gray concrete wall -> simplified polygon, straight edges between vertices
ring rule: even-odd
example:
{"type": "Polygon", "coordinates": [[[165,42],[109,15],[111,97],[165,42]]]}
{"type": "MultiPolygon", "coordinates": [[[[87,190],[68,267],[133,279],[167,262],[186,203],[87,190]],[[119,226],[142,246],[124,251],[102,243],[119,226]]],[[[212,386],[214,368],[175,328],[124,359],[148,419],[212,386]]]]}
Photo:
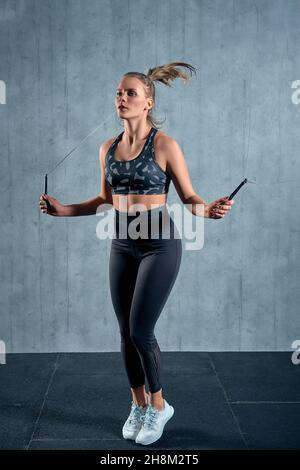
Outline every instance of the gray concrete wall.
{"type": "MultiPolygon", "coordinates": [[[[257,185],[246,185],[237,196],[231,213],[221,220],[205,220],[205,241],[202,251],[183,251],[181,268],[175,285],[156,327],[156,335],[162,350],[196,351],[209,350],[290,350],[292,341],[300,338],[299,292],[299,140],[300,108],[297,95],[293,103],[293,82],[300,79],[300,2],[295,0],[205,0],[128,0],[0,0],[0,79],[6,83],[6,104],[0,104],[1,228],[0,339],[5,341],[8,352],[84,351],[120,351],[118,324],[111,303],[108,280],[108,262],[111,239],[99,240],[96,235],[97,217],[55,218],[40,213],[38,199],[44,188],[44,174],[51,171],[59,160],[100,123],[110,116],[110,120],[88,139],[49,176],[48,193],[64,203],[80,202],[97,195],[100,181],[98,149],[101,142],[121,132],[122,128],[114,112],[115,88],[123,72],[135,70],[146,72],[148,68],[174,61],[187,61],[199,69],[197,76],[186,86],[179,80],[171,89],[157,84],[156,117],[166,120],[162,130],[177,140],[184,152],[195,191],[207,201],[227,195],[246,177],[257,177],[257,185]]],[[[175,187],[171,185],[168,203],[180,202],[175,187]]]]}

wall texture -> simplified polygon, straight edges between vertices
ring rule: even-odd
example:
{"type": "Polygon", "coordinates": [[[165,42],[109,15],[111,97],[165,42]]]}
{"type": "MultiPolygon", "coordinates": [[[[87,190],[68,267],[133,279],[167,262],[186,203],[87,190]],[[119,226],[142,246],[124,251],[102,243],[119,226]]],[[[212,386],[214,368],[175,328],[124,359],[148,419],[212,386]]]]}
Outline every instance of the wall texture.
{"type": "MultiPolygon", "coordinates": [[[[208,202],[229,194],[245,177],[258,179],[256,185],[247,185],[237,194],[232,211],[223,220],[205,220],[205,239],[203,249],[196,251],[184,250],[179,275],[155,330],[162,351],[290,350],[292,341],[300,338],[299,291],[300,266],[299,219],[299,141],[300,107],[292,99],[294,80],[300,80],[300,2],[289,0],[151,0],[0,0],[0,78],[6,85],[6,104],[0,104],[1,226],[0,339],[6,342],[7,352],[87,351],[120,351],[118,324],[111,303],[108,280],[108,262],[111,239],[99,240],[96,235],[97,217],[55,218],[41,213],[38,206],[39,195],[44,191],[44,174],[49,171],[48,193],[64,203],[77,203],[93,197],[99,191],[100,173],[98,158],[99,144],[123,130],[113,109],[115,90],[122,73],[134,70],[146,72],[148,68],[174,61],[186,61],[198,68],[197,76],[186,85],[178,80],[171,89],[157,84],[156,118],[167,118],[162,130],[177,140],[185,155],[195,191],[208,202]],[[56,164],[102,121],[102,126],[52,172],[56,164]]],[[[179,202],[175,187],[171,185],[168,203],[179,202]]]]}

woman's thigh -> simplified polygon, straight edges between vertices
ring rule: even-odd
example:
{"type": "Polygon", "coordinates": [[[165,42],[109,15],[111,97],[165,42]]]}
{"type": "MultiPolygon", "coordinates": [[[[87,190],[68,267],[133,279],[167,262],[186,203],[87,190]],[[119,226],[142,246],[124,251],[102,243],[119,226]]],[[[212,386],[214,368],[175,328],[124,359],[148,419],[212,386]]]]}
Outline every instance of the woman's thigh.
{"type": "Polygon", "coordinates": [[[130,316],[130,329],[132,337],[137,341],[148,344],[151,349],[151,344],[154,340],[153,333],[155,324],[166,302],[177,277],[181,263],[182,251],[182,244],[180,239],[175,239],[171,240],[166,240],[152,244],[150,243],[151,249],[138,248],[141,254],[141,258],[137,274],[131,305],[130,316]]]}
{"type": "Polygon", "coordinates": [[[129,336],[129,319],[132,300],[135,287],[139,264],[137,259],[133,255],[132,250],[132,246],[128,243],[124,241],[117,241],[113,240],[111,246],[109,261],[109,281],[111,297],[113,305],[119,324],[121,334],[129,336]]]}

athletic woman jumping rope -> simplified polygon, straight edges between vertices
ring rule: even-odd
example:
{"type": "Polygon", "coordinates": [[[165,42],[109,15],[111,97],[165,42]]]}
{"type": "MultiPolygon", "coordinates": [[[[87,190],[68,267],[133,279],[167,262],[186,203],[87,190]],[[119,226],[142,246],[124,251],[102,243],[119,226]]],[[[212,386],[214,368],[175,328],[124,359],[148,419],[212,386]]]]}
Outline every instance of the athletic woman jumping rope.
{"type": "Polygon", "coordinates": [[[99,150],[99,157],[101,172],[101,190],[97,196],[79,204],[63,205],[55,198],[46,194],[41,195],[39,204],[42,212],[55,216],[70,217],[96,214],[102,204],[111,204],[115,210],[114,229],[109,262],[109,277],[111,297],[120,328],[122,355],[132,394],[131,411],[122,429],[123,437],[145,445],[153,443],[161,437],[165,424],[173,415],[174,409],[162,396],[161,369],[161,352],[154,334],[154,328],[177,277],[181,261],[182,243],[166,205],[169,186],[172,181],[183,204],[188,204],[193,215],[216,219],[224,218],[234,201],[225,196],[208,204],[194,191],[183,153],[175,140],[157,128],[158,123],[152,116],[155,99],[155,80],[169,86],[169,81],[180,78],[186,81],[191,77],[177,67],[183,67],[195,73],[195,68],[184,62],[175,62],[147,70],[147,74],[132,71],[124,74],[116,89],[115,106],[125,129],[122,133],[102,143],[99,150]],[[137,221],[143,233],[145,229],[148,236],[132,237],[132,227],[137,221]],[[150,395],[146,393],[145,378],[148,382],[150,395]],[[135,212],[140,203],[146,209],[135,212]],[[163,236],[169,226],[169,238],[163,236]],[[197,209],[200,205],[203,209],[201,213],[197,209]]]}

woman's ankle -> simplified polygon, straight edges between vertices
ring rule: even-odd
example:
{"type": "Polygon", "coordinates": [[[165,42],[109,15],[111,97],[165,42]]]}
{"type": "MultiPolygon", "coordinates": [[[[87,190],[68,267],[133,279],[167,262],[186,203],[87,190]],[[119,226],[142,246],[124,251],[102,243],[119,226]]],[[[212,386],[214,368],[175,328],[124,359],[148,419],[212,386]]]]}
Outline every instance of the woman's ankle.
{"type": "Polygon", "coordinates": [[[134,403],[138,406],[146,407],[150,402],[150,398],[148,394],[146,392],[146,397],[145,395],[144,400],[139,400],[141,399],[137,400],[135,398],[134,403]]]}

